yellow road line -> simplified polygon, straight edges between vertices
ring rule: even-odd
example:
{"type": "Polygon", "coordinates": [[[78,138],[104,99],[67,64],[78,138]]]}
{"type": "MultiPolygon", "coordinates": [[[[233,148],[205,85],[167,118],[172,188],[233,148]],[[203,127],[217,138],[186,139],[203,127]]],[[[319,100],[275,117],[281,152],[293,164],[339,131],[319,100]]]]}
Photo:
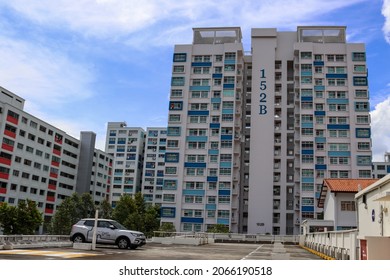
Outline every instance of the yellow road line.
{"type": "Polygon", "coordinates": [[[59,251],[55,251],[35,250],[19,250],[15,249],[17,250],[0,250],[0,254],[5,255],[24,255],[43,256],[67,258],[73,258],[89,256],[95,256],[100,254],[92,253],[73,252],[59,251]]]}
{"type": "Polygon", "coordinates": [[[337,260],[334,258],[324,254],[317,251],[301,245],[299,246],[306,250],[326,260],[337,260]]]}

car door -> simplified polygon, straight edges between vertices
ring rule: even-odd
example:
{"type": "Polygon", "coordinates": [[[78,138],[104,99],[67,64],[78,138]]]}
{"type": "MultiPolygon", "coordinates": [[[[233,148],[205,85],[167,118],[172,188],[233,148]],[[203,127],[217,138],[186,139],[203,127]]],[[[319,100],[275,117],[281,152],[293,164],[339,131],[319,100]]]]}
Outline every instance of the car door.
{"type": "Polygon", "coordinates": [[[115,231],[112,227],[111,223],[108,221],[98,221],[97,234],[97,239],[96,239],[98,243],[113,243],[115,242],[115,238],[116,236],[115,231]]]}

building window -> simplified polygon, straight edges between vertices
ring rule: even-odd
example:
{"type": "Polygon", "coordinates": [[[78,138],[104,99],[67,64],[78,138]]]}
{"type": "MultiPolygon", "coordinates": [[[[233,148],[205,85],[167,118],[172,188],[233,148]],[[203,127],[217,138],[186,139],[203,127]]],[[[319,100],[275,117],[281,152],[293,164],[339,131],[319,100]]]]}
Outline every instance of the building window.
{"type": "Polygon", "coordinates": [[[366,86],[368,85],[367,78],[368,77],[353,77],[353,85],[356,86],[366,86]]]}
{"type": "Polygon", "coordinates": [[[352,55],[352,61],[366,61],[366,54],[363,52],[353,52],[352,55]]]}
{"type": "Polygon", "coordinates": [[[187,54],[185,53],[175,53],[173,56],[173,62],[186,62],[187,54]]]}
{"type": "Polygon", "coordinates": [[[368,142],[358,142],[358,150],[370,150],[371,146],[372,145],[368,142]]]}
{"type": "Polygon", "coordinates": [[[353,201],[341,201],[341,211],[356,211],[355,206],[355,202],[353,201]]]}
{"type": "Polygon", "coordinates": [[[369,170],[359,170],[359,178],[371,178],[371,171],[369,170]]]}
{"type": "Polygon", "coordinates": [[[370,166],[372,164],[371,160],[371,156],[357,156],[357,165],[362,166],[370,166]]]}
{"type": "Polygon", "coordinates": [[[169,110],[182,110],[183,104],[183,102],[181,101],[171,101],[169,105],[169,110]]]}
{"type": "Polygon", "coordinates": [[[174,98],[181,98],[182,96],[182,90],[180,89],[172,89],[171,92],[171,97],[174,98]]]}
{"type": "Polygon", "coordinates": [[[357,118],[357,124],[369,124],[369,116],[367,115],[358,115],[357,118]]]}
{"type": "Polygon", "coordinates": [[[185,78],[183,77],[172,77],[171,82],[171,86],[184,86],[185,84],[185,78]]]}
{"type": "Polygon", "coordinates": [[[367,102],[355,102],[355,111],[362,112],[368,112],[369,110],[369,103],[367,102]]]}
{"type": "Polygon", "coordinates": [[[301,52],[301,59],[312,59],[312,53],[310,52],[301,52]]]}
{"type": "Polygon", "coordinates": [[[173,73],[184,73],[184,65],[174,65],[173,68],[173,73]]]}
{"type": "Polygon", "coordinates": [[[179,162],[179,153],[166,153],[165,156],[165,162],[171,162],[175,163],[179,162]]]}
{"type": "Polygon", "coordinates": [[[358,98],[368,98],[368,91],[366,90],[358,89],[356,90],[355,91],[355,97],[358,98]]]}
{"type": "Polygon", "coordinates": [[[370,132],[370,128],[356,128],[356,138],[370,138],[371,134],[370,132]]]}

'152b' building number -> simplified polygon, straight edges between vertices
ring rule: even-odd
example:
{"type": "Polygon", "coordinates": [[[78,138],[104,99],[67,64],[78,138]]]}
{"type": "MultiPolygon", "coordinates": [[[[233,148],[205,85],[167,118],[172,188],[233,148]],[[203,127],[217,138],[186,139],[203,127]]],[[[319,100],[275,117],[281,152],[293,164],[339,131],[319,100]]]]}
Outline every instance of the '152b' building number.
{"type": "Polygon", "coordinates": [[[260,86],[259,103],[260,101],[259,108],[259,113],[260,115],[264,115],[267,114],[267,104],[266,106],[267,100],[267,96],[266,92],[267,86],[265,78],[265,69],[261,69],[260,72],[260,86]]]}

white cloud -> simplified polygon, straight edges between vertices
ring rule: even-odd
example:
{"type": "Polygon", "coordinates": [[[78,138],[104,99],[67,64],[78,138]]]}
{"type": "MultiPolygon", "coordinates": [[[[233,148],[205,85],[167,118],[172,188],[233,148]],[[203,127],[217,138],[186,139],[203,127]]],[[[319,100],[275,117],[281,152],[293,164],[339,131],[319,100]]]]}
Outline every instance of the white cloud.
{"type": "Polygon", "coordinates": [[[390,152],[390,96],[387,99],[380,103],[376,105],[374,110],[371,113],[371,126],[372,130],[373,152],[373,161],[383,161],[383,156],[385,152],[390,152]]]}
{"type": "Polygon", "coordinates": [[[387,42],[390,44],[390,0],[383,0],[382,13],[382,14],[385,18],[385,22],[383,28],[384,35],[387,42]]]}
{"type": "Polygon", "coordinates": [[[65,54],[56,51],[46,46],[9,38],[0,35],[0,55],[1,59],[0,68],[0,84],[4,87],[28,100],[27,105],[33,107],[38,104],[55,106],[67,102],[85,99],[92,95],[91,91],[88,89],[89,83],[93,81],[93,76],[92,71],[85,66],[77,63],[68,58],[65,54]]]}
{"type": "Polygon", "coordinates": [[[16,0],[10,1],[0,0],[0,4],[8,6],[20,14],[36,23],[50,27],[54,26],[88,36],[99,38],[108,38],[115,40],[123,37],[134,40],[133,44],[144,45],[154,44],[158,46],[163,44],[172,45],[174,37],[176,42],[184,36],[187,40],[188,29],[192,27],[211,26],[241,26],[244,30],[253,27],[268,27],[277,26],[283,28],[293,28],[297,25],[302,24],[318,23],[318,16],[328,12],[368,0],[330,0],[326,1],[320,0],[267,0],[263,1],[251,0],[227,0],[222,2],[205,0],[150,0],[146,1],[132,0],[81,0],[77,1],[59,0],[55,1],[49,0],[34,1],[22,0],[16,0]]]}

